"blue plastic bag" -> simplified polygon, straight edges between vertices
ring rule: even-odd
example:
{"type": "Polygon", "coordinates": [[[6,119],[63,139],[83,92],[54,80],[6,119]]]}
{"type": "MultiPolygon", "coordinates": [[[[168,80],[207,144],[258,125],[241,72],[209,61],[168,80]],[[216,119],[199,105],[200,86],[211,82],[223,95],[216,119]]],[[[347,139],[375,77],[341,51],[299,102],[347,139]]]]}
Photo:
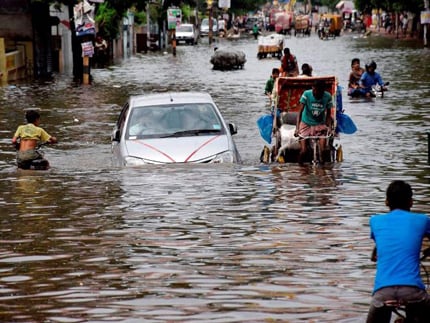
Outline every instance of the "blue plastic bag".
{"type": "Polygon", "coordinates": [[[342,97],[342,93],[341,93],[343,88],[339,85],[337,85],[336,105],[336,109],[337,113],[341,113],[343,110],[343,104],[342,97]]]}
{"type": "Polygon", "coordinates": [[[273,115],[269,114],[268,115],[264,115],[260,117],[257,121],[257,123],[260,133],[261,136],[267,143],[271,144],[272,137],[273,121],[274,120],[273,115]]]}
{"type": "Polygon", "coordinates": [[[336,132],[338,132],[348,134],[352,134],[356,132],[357,128],[352,119],[347,115],[343,113],[338,113],[337,116],[337,123],[336,132]]]}

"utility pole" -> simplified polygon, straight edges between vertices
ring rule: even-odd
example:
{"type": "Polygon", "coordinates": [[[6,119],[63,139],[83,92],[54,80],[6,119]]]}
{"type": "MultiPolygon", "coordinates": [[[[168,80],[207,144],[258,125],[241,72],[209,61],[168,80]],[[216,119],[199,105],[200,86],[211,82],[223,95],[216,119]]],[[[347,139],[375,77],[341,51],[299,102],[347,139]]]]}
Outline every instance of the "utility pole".
{"type": "Polygon", "coordinates": [[[213,0],[207,0],[207,2],[209,10],[209,27],[208,34],[209,46],[212,42],[213,34],[213,19],[212,21],[213,13],[213,0]]]}
{"type": "MultiPolygon", "coordinates": [[[[428,46],[427,41],[427,29],[428,23],[424,23],[423,30],[424,43],[424,47],[426,47],[428,46]]],[[[426,13],[427,16],[429,12],[429,0],[424,0],[424,10],[426,13]]]]}

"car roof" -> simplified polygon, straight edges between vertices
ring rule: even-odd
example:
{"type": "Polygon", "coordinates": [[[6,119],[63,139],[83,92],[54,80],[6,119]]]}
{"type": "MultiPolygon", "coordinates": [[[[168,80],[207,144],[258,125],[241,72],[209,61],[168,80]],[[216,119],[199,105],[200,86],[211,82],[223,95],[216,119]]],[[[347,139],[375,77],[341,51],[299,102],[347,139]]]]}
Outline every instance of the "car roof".
{"type": "Polygon", "coordinates": [[[166,92],[162,93],[156,93],[140,95],[132,96],[130,98],[130,107],[137,106],[162,105],[176,104],[187,103],[203,103],[207,102],[214,103],[212,98],[209,93],[203,92],[166,92]]]}

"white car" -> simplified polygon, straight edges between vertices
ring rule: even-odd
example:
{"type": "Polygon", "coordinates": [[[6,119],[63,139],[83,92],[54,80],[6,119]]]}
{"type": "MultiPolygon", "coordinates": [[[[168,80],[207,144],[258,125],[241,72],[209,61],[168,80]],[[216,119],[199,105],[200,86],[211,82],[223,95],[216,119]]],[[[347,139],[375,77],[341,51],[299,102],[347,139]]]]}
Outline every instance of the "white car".
{"type": "Polygon", "coordinates": [[[136,166],[148,164],[189,163],[236,163],[241,162],[240,155],[233,140],[232,135],[238,133],[235,124],[225,122],[216,104],[208,93],[196,92],[173,92],[134,96],[130,97],[122,109],[111,137],[114,164],[121,166],[136,166]]]}
{"type": "MultiPolygon", "coordinates": [[[[201,22],[200,31],[200,35],[203,36],[208,36],[209,30],[209,20],[208,18],[204,18],[201,22]]],[[[213,36],[216,36],[218,31],[218,24],[216,19],[214,18],[212,18],[213,25],[212,26],[213,36]]]]}
{"type": "Polygon", "coordinates": [[[194,25],[192,24],[180,24],[176,29],[175,36],[176,34],[176,40],[179,44],[179,42],[184,42],[184,43],[193,45],[197,44],[198,40],[198,32],[194,25]]]}

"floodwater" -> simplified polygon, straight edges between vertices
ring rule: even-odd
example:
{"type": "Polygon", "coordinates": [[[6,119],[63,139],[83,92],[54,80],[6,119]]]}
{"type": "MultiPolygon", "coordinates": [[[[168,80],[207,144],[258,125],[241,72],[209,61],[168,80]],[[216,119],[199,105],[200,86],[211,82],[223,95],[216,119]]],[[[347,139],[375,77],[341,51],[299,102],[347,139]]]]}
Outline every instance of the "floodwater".
{"type": "Polygon", "coordinates": [[[430,213],[428,147],[430,92],[430,51],[413,44],[374,36],[366,39],[346,35],[324,42],[313,35],[309,38],[287,38],[286,43],[300,63],[309,62],[317,75],[335,74],[346,88],[351,58],[374,59],[383,77],[391,86],[385,97],[367,101],[350,101],[344,92],[344,110],[356,123],[358,130],[354,135],[341,135],[345,161],[323,166],[261,165],[259,159],[264,142],[259,135],[255,120],[269,110],[263,90],[272,68],[280,65],[277,59],[257,59],[257,43],[251,37],[232,42],[223,40],[209,46],[206,40],[195,46],[178,46],[176,58],[169,53],[153,53],[135,56],[110,69],[93,70],[94,83],[90,86],[73,87],[68,75],[59,76],[54,83],[9,85],[0,89],[0,206],[0,322],[363,322],[367,313],[375,268],[369,258],[373,245],[369,237],[368,219],[372,213],[385,212],[384,191],[391,180],[402,179],[411,182],[415,193],[415,211],[430,213]],[[111,166],[110,135],[121,106],[129,95],[168,90],[207,90],[218,104],[227,121],[236,123],[240,132],[234,137],[244,160],[240,165],[179,165],[121,168],[111,166]],[[43,149],[52,166],[49,171],[17,171],[14,162],[15,153],[9,142],[16,127],[23,122],[24,109],[41,108],[43,128],[60,139],[58,145],[43,149]],[[245,51],[247,61],[243,70],[222,72],[213,70],[209,62],[214,46],[245,51]]]}

